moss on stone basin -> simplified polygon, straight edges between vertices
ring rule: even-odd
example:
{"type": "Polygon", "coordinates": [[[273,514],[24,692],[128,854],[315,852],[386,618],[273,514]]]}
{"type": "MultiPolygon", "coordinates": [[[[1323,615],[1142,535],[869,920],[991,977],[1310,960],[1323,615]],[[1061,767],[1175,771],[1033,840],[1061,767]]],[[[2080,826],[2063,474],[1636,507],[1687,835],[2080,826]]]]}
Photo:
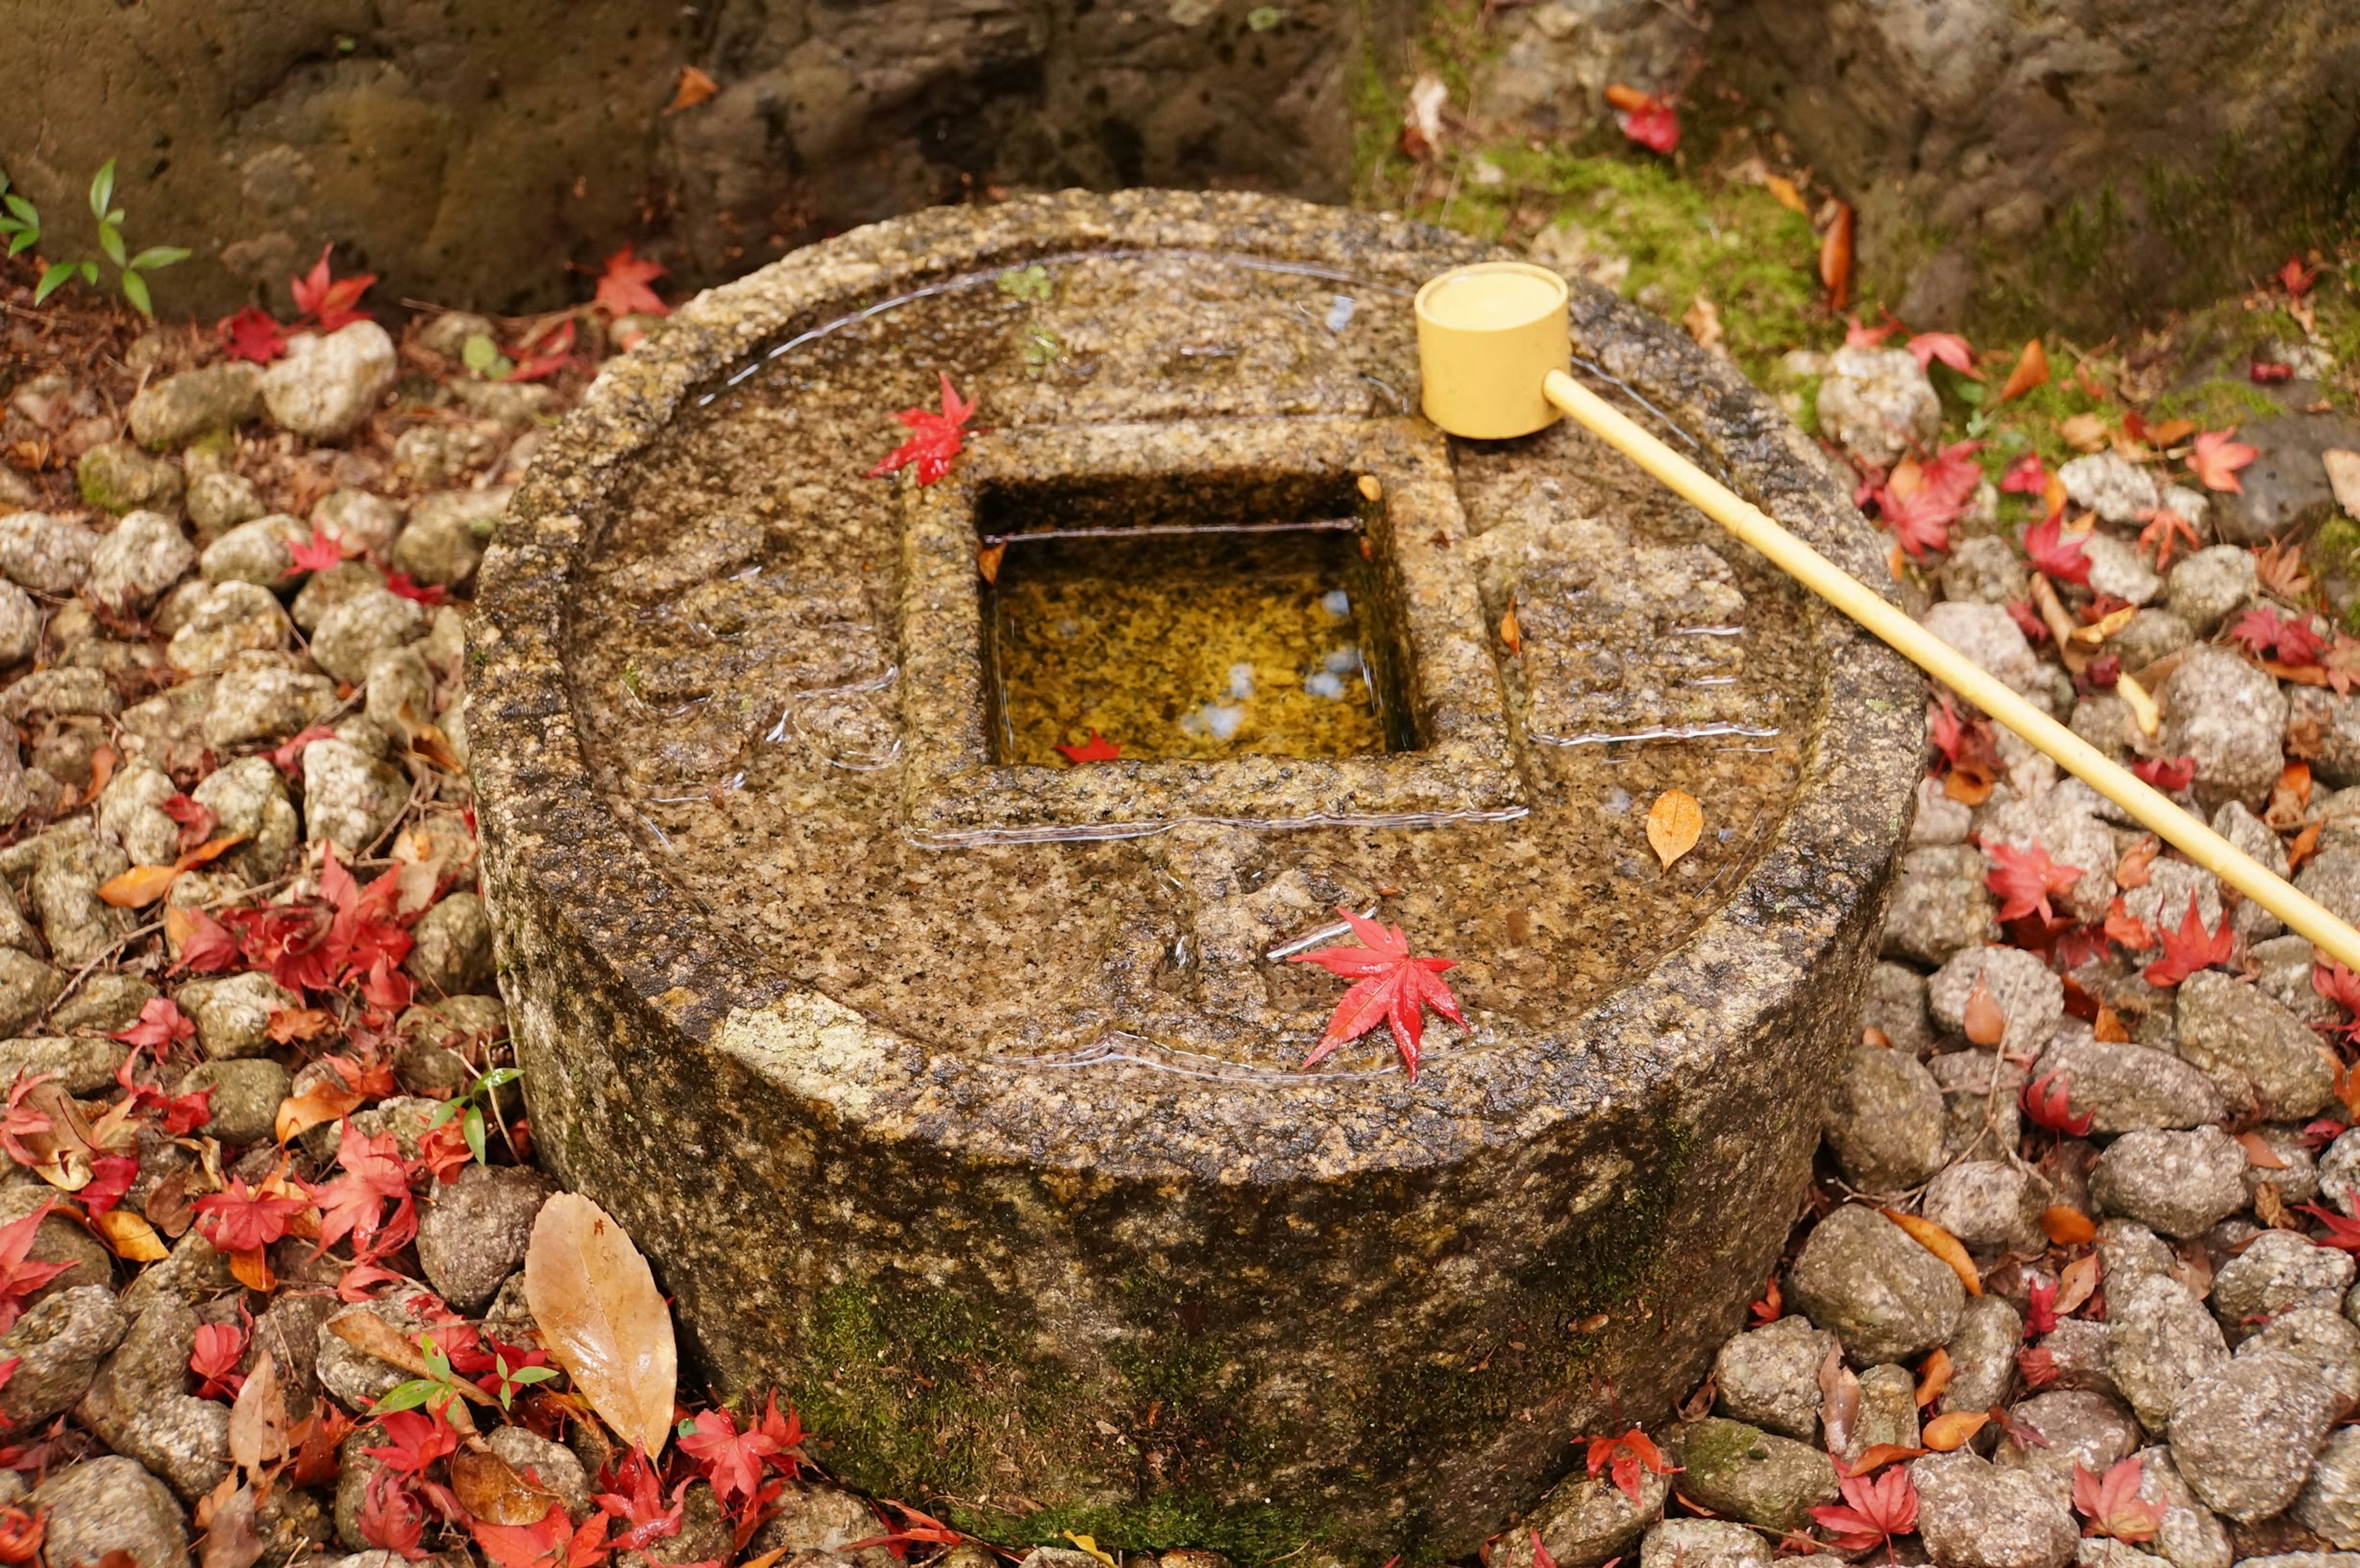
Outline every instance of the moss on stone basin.
{"type": "MultiPolygon", "coordinates": [[[[931,212],[846,234],[699,299],[650,346],[615,364],[542,454],[486,564],[471,727],[499,941],[538,1138],[563,1175],[622,1217],[674,1293],[705,1375],[794,1399],[846,1477],[1010,1541],[1078,1530],[1120,1547],[1218,1545],[1268,1557],[1314,1539],[1371,1561],[1463,1552],[1538,1496],[1610,1409],[1658,1420],[1733,1326],[1775,1256],[1805,1174],[1824,1075],[1853,1018],[1922,744],[1922,702],[1909,673],[1573,430],[1503,443],[1451,442],[1415,419],[1408,291],[1480,248],[1432,230],[1265,198],[1136,192],[931,212]],[[1415,1083],[1380,1035],[1303,1072],[1339,985],[1272,956],[1315,935],[1338,901],[1404,924],[1419,952],[1446,953],[1470,1029],[1434,1023],[1415,1083]],[[867,476],[944,373],[981,408],[966,451],[939,485],[867,476]],[[1675,785],[1704,802],[1705,840],[1669,872],[1645,848],[1646,803],[1675,785]],[[1125,757],[1069,766],[1041,753],[1115,721],[1133,733],[1125,757]]],[[[1577,288],[1576,352],[1749,495],[1873,581],[1881,553],[1810,446],[1730,369],[1611,296],[1577,288]]]]}

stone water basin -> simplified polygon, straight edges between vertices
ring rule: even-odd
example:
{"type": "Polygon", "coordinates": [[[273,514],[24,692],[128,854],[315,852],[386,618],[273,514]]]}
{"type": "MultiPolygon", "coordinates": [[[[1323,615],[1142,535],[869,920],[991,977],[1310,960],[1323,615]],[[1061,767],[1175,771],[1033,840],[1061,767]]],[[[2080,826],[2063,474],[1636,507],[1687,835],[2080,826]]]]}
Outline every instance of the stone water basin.
{"type": "MultiPolygon", "coordinates": [[[[1459,442],[1418,419],[1411,291],[1483,248],[1432,229],[1256,196],[1135,192],[1041,197],[899,218],[812,247],[686,306],[660,340],[616,364],[544,451],[486,562],[470,723],[503,967],[539,1140],[565,1179],[617,1213],[652,1258],[705,1376],[794,1399],[839,1475],[998,1538],[1283,1552],[1310,1539],[1355,1557],[1466,1552],[1574,1464],[1573,1436],[1668,1412],[1767,1274],[1805,1178],[1825,1073],[1853,1023],[1923,742],[1914,675],[1580,431],[1459,442]],[[1304,1070],[1343,983],[1284,955],[1317,942],[1340,903],[1404,926],[1416,953],[1448,955],[1468,1029],[1432,1019],[1415,1083],[1382,1030],[1304,1070]],[[979,408],[960,458],[936,485],[869,475],[945,376],[979,408]],[[1673,787],[1701,802],[1704,834],[1667,870],[1646,844],[1647,805],[1673,787]]],[[[1586,372],[1840,562],[1881,582],[1882,550],[1813,447],[1732,371],[1632,306],[1576,284],[1573,334],[1586,372]]]]}

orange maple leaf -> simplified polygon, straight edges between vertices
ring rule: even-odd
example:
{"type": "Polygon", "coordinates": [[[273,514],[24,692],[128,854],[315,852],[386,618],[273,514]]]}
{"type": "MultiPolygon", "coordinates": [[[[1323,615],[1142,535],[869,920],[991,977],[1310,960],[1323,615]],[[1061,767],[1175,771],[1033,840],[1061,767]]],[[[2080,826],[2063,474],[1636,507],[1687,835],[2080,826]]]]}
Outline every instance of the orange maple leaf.
{"type": "Polygon", "coordinates": [[[633,246],[628,245],[606,260],[595,289],[595,303],[614,317],[634,314],[668,315],[669,308],[649,285],[656,278],[666,276],[669,270],[658,263],[633,256],[633,246]]]}
{"type": "Polygon", "coordinates": [[[2219,491],[2243,492],[2235,472],[2252,463],[2258,455],[2257,448],[2234,441],[2234,427],[2225,431],[2203,431],[2196,435],[2189,462],[2193,474],[2206,488],[2219,491]]]}

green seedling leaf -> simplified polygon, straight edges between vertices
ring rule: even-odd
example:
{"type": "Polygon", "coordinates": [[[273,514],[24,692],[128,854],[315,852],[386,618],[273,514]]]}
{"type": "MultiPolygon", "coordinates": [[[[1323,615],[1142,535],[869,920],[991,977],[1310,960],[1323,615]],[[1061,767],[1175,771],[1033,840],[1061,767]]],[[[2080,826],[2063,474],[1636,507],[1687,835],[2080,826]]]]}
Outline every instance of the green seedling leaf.
{"type": "Polygon", "coordinates": [[[464,1138],[476,1161],[480,1164],[487,1163],[487,1154],[485,1118],[480,1109],[471,1105],[466,1110],[463,1126],[464,1138]]]}
{"type": "Polygon", "coordinates": [[[111,207],[115,178],[115,160],[110,158],[94,177],[89,193],[90,209],[94,216],[104,222],[107,219],[111,207]]]}
{"type": "Polygon", "coordinates": [[[126,265],[131,269],[150,271],[176,264],[188,258],[192,254],[188,248],[168,245],[155,245],[143,250],[132,257],[126,265]]]}
{"type": "Polygon", "coordinates": [[[1048,301],[1054,294],[1054,280],[1045,267],[1036,263],[1025,267],[1006,268],[997,276],[996,285],[1000,290],[1018,299],[1037,303],[1048,301]]]}
{"type": "Polygon", "coordinates": [[[486,334],[475,333],[468,336],[464,343],[462,359],[466,368],[479,376],[490,376],[494,365],[502,362],[503,358],[496,342],[486,334]]]}
{"type": "Polygon", "coordinates": [[[154,314],[150,294],[147,282],[137,270],[126,268],[121,276],[121,287],[126,299],[143,317],[153,320],[154,314]]]}
{"type": "Polygon", "coordinates": [[[372,1406],[371,1414],[380,1414],[417,1408],[438,1394],[446,1392],[442,1385],[432,1379],[416,1378],[399,1384],[372,1406]]]}
{"type": "Polygon", "coordinates": [[[46,268],[37,285],[34,299],[35,305],[38,306],[72,278],[77,269],[73,263],[56,263],[46,268]]]}

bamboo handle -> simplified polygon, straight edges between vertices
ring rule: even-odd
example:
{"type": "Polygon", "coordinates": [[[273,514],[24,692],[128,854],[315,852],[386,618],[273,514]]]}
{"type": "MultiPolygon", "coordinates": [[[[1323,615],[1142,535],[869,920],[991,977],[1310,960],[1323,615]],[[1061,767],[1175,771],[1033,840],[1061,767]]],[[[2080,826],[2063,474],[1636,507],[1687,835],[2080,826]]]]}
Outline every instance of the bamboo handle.
{"type": "Polygon", "coordinates": [[[2267,869],[1935,636],[1755,507],[1736,495],[1563,371],[1550,371],[1543,384],[1546,398],[1795,579],[2074,775],[2348,968],[2360,972],[2360,932],[2267,869]]]}

